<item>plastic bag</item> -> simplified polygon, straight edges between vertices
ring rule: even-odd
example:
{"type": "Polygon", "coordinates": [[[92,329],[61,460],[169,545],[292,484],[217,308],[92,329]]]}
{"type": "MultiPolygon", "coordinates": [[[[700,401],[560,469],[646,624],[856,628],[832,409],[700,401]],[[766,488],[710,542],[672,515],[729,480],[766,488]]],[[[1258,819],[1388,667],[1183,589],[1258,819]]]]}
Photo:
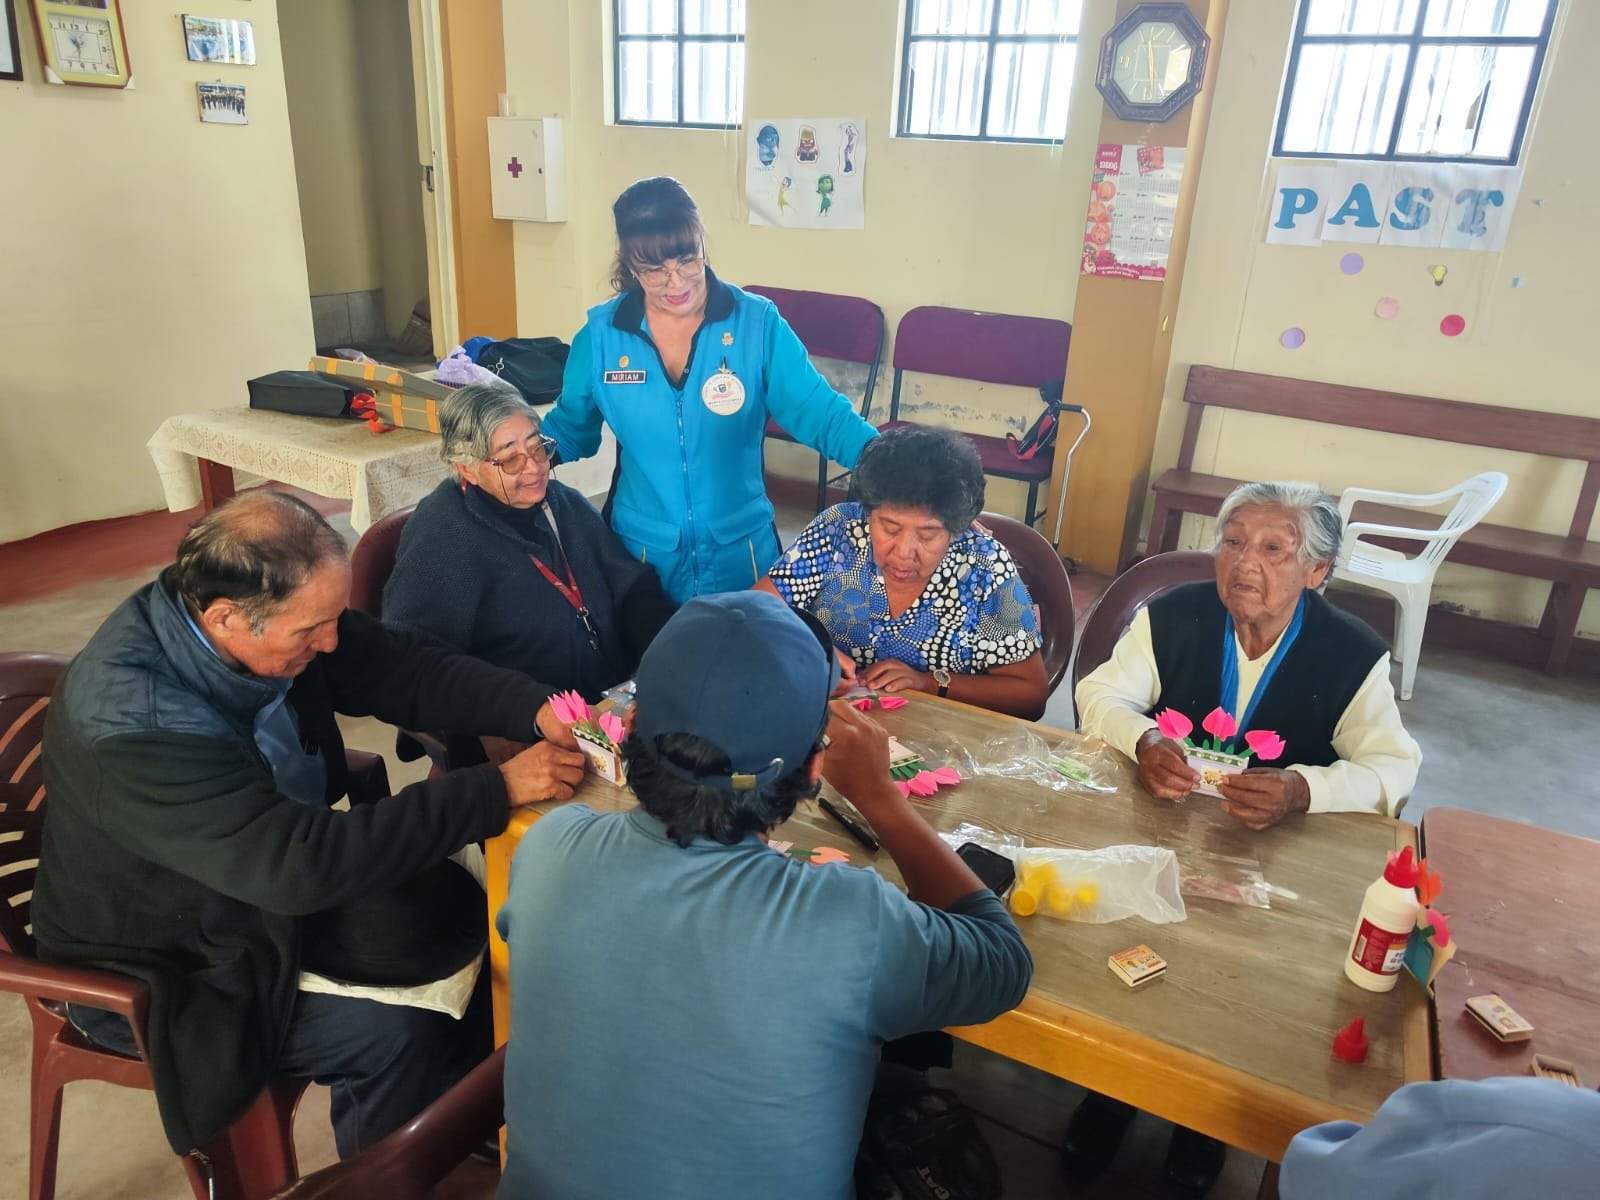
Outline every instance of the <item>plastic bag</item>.
{"type": "Polygon", "coordinates": [[[972,747],[953,738],[916,740],[902,739],[904,745],[918,752],[929,764],[949,764],[969,778],[986,776],[1025,780],[1057,792],[1067,791],[1108,795],[1116,793],[1116,751],[1098,739],[1064,732],[1062,737],[1051,742],[1028,728],[972,747]]]}
{"type": "Polygon", "coordinates": [[[1101,924],[1137,916],[1157,925],[1185,921],[1187,914],[1180,890],[1178,859],[1171,849],[1145,845],[1118,845],[1095,850],[1025,848],[1018,858],[1018,879],[1011,896],[1012,910],[1022,916],[1034,911],[1074,921],[1101,924]]]}
{"type": "MultiPolygon", "coordinates": [[[[1195,849],[1187,849],[1183,852],[1180,869],[1182,895],[1270,910],[1272,893],[1279,890],[1266,882],[1261,872],[1259,861],[1252,858],[1228,856],[1195,849]]],[[[1280,893],[1293,899],[1294,893],[1280,893]]]]}
{"type": "Polygon", "coordinates": [[[938,835],[954,850],[969,842],[975,843],[1014,862],[1025,852],[1025,846],[1021,837],[1015,834],[999,832],[969,823],[963,823],[952,830],[938,835]]]}

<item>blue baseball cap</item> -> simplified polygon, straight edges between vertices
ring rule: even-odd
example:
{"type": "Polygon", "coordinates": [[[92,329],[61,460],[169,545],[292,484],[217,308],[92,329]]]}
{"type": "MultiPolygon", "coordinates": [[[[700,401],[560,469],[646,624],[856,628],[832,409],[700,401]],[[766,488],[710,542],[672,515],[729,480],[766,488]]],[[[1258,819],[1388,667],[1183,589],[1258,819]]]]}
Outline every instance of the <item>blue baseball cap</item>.
{"type": "Polygon", "coordinates": [[[775,595],[759,590],[691,598],[662,628],[642,658],[636,677],[634,733],[653,745],[657,735],[689,733],[722,749],[732,763],[731,775],[691,775],[662,758],[663,768],[692,782],[729,791],[762,788],[803,765],[821,739],[828,719],[828,702],[841,673],[829,634],[813,615],[794,610],[775,595]]]}

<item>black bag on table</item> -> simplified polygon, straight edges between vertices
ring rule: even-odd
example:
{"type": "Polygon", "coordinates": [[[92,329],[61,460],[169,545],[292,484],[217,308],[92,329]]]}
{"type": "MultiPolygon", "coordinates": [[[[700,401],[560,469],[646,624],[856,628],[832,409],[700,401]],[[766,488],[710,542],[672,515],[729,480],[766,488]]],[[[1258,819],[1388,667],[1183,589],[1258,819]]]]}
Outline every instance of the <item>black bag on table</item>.
{"type": "Polygon", "coordinates": [[[559,396],[570,347],[556,336],[535,338],[516,338],[490,342],[479,349],[475,361],[518,389],[529,404],[538,405],[553,403],[559,396]]]}
{"type": "Polygon", "coordinates": [[[249,408],[303,415],[336,418],[350,416],[350,403],[359,392],[316,372],[303,370],[284,370],[248,380],[249,408]]]}

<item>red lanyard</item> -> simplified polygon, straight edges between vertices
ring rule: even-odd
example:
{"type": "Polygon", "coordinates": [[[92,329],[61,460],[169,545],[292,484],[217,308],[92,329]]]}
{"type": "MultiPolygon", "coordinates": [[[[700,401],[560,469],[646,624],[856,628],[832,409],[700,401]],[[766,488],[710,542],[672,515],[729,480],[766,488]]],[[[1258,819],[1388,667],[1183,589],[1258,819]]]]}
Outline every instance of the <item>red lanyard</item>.
{"type": "Polygon", "coordinates": [[[579,588],[570,560],[566,555],[552,514],[546,504],[545,513],[556,539],[556,543],[566,575],[565,582],[535,555],[529,554],[530,559],[542,575],[573,609],[586,632],[591,649],[600,650],[598,631],[593,624],[579,588]]]}

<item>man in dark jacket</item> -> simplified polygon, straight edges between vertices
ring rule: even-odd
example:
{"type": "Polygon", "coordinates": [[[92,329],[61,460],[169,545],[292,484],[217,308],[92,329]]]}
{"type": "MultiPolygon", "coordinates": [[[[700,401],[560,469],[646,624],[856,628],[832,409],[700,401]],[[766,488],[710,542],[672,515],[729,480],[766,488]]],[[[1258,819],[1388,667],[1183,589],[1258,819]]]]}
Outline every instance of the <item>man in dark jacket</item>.
{"type": "MultiPolygon", "coordinates": [[[[328,1082],[339,1152],[348,1156],[403,1123],[452,1083],[488,1048],[481,1027],[434,1012],[342,996],[298,993],[302,917],[396,887],[466,845],[501,832],[511,807],[569,795],[582,774],[582,755],[546,740],[499,766],[485,765],[405,788],[393,797],[340,812],[329,807],[348,787],[336,714],[373,715],[393,723],[534,741],[544,731],[565,742],[542,689],[524,676],[439,650],[346,609],[351,574],[344,542],[311,507],[281,492],[255,492],[239,498],[196,523],[180,544],[176,563],[116,610],[72,663],[50,707],[44,742],[47,815],[32,912],[41,956],[52,962],[112,968],[143,979],[150,989],[147,1044],[164,1126],[175,1149],[185,1153],[224,1130],[275,1073],[328,1082]]],[[[91,1037],[116,1049],[132,1048],[128,1024],[110,1013],[74,1008],[73,1018],[91,1037]]]]}

